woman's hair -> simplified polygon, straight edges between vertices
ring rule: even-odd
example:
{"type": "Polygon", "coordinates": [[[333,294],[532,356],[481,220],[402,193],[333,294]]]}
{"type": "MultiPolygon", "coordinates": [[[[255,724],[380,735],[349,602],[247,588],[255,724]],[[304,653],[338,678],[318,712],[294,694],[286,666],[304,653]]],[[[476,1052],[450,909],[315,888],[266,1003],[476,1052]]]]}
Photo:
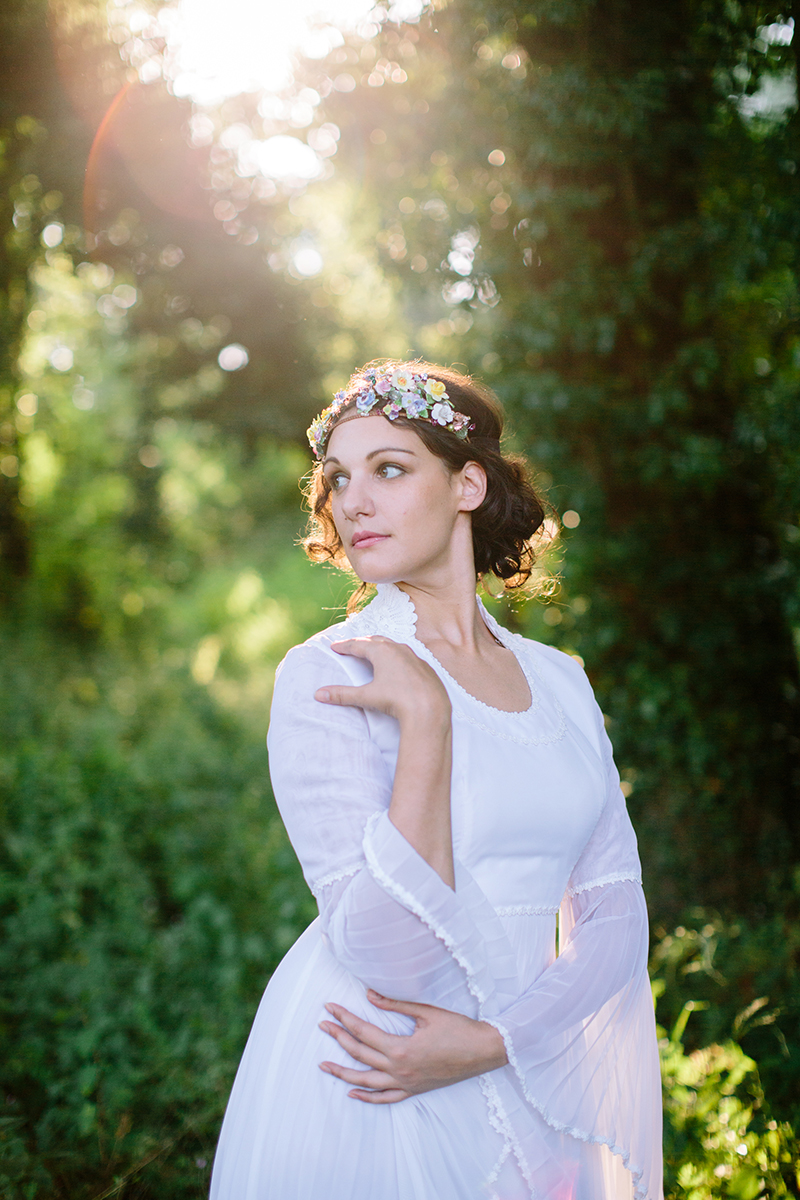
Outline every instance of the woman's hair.
{"type": "MultiPolygon", "coordinates": [[[[391,423],[412,429],[432,453],[443,461],[453,474],[469,462],[477,462],[486,473],[487,489],[483,503],[471,513],[475,565],[478,576],[493,574],[504,582],[505,590],[522,588],[530,579],[535,562],[536,546],[550,511],[531,480],[528,464],[522,456],[503,453],[500,442],[505,418],[499,401],[488,388],[453,369],[418,361],[376,360],[354,374],[343,392],[354,399],[339,413],[339,420],[351,417],[356,398],[368,385],[364,375],[368,368],[385,375],[401,368],[444,382],[451,407],[469,417],[472,427],[466,440],[429,421],[399,416],[391,423]]],[[[348,571],[349,564],[333,520],[330,502],[331,491],[320,463],[315,464],[304,492],[310,514],[307,533],[302,543],[308,557],[315,562],[326,562],[348,571]]],[[[351,598],[347,611],[352,611],[370,586],[362,584],[351,598]]]]}

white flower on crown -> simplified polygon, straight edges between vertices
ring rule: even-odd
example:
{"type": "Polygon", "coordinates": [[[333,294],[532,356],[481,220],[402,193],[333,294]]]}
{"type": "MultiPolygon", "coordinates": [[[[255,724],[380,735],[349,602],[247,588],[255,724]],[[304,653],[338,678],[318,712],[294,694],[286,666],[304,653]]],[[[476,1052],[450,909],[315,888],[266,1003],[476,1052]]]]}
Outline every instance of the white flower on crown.
{"type": "Polygon", "coordinates": [[[431,419],[442,426],[446,425],[454,419],[454,411],[450,404],[446,402],[438,402],[431,408],[431,419]]]}
{"type": "Polygon", "coordinates": [[[392,373],[391,380],[392,387],[403,393],[410,391],[414,388],[414,380],[412,375],[409,371],[402,369],[397,369],[392,373]]]}

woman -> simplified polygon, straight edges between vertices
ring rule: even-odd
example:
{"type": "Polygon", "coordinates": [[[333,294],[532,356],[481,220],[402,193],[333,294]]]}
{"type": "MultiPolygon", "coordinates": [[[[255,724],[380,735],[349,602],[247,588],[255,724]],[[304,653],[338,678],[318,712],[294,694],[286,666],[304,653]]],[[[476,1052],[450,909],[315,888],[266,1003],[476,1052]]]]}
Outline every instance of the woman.
{"type": "Polygon", "coordinates": [[[269,735],[270,767],[277,803],[321,913],[280,964],[265,993],[233,1088],[215,1161],[211,1200],[660,1200],[660,1069],[646,967],[647,925],[636,847],[600,712],[576,660],[500,628],[476,598],[476,578],[490,572],[514,586],[531,574],[531,543],[545,516],[521,462],[501,453],[502,414],[492,394],[456,372],[425,364],[390,362],[361,370],[308,432],[313,451],[311,557],[350,565],[363,582],[377,585],[377,597],[362,610],[289,652],[277,675],[269,735]]]}

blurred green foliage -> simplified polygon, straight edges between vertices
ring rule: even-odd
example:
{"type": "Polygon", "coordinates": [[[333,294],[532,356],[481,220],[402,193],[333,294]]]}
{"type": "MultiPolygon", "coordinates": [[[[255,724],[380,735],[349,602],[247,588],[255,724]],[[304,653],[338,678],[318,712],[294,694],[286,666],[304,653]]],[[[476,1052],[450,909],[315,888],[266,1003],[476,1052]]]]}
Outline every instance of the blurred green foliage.
{"type": "MultiPolygon", "coordinates": [[[[798,1171],[798,1142],[790,1125],[767,1118],[762,1090],[755,1062],[746,1056],[738,1043],[710,1044],[687,1055],[682,1039],[690,1014],[700,1006],[687,1001],[669,1035],[659,1027],[660,1047],[665,1103],[665,1195],[683,1200],[712,1200],[717,1197],[745,1200],[796,1195],[800,1179],[798,1171]]],[[[653,983],[657,996],[663,989],[663,979],[653,983]]]]}
{"type": "Polygon", "coordinates": [[[253,1014],[253,1002],[282,955],[314,914],[313,902],[298,878],[296,863],[270,796],[263,744],[252,727],[222,710],[185,671],[141,668],[120,679],[108,658],[93,662],[65,651],[59,661],[42,661],[43,641],[23,638],[3,645],[1,718],[5,736],[0,768],[3,839],[0,892],[2,927],[0,1021],[4,1045],[0,1134],[0,1192],[7,1198],[40,1196],[91,1197],[107,1194],[182,1196],[202,1194],[230,1082],[253,1014]]]}
{"type": "Polygon", "coordinates": [[[0,593],[0,960],[1,1095],[0,1192],[11,1200],[202,1197],[220,1118],[253,1011],[271,969],[315,912],[270,798],[263,743],[273,670],[287,648],[338,617],[348,582],[308,565],[293,545],[301,526],[296,479],[309,467],[301,430],[353,366],[373,356],[414,353],[466,365],[497,388],[511,415],[511,439],[529,452],[566,525],[552,563],[562,582],[550,603],[496,604],[501,620],[583,657],[607,716],[642,850],[655,935],[652,967],[661,1023],[669,1200],[797,1195],[800,1053],[797,628],[800,624],[800,338],[797,109],[791,97],[798,48],[785,37],[787,14],[760,3],[454,0],[402,25],[379,19],[371,37],[348,36],[324,61],[299,64],[294,88],[317,89],[311,128],[300,134],[290,105],[242,95],[205,108],[175,99],[162,79],[137,83],[130,64],[147,33],[110,36],[105,2],[9,0],[0,15],[0,593]],[[236,144],[247,136],[300,135],[333,165],[314,186],[282,185],[237,170],[236,144]],[[246,345],[250,364],[230,373],[216,359],[229,342],[246,345]],[[308,279],[295,266],[298,247],[318,250],[320,269],[308,279]],[[207,133],[186,138],[197,115],[207,133]]]}

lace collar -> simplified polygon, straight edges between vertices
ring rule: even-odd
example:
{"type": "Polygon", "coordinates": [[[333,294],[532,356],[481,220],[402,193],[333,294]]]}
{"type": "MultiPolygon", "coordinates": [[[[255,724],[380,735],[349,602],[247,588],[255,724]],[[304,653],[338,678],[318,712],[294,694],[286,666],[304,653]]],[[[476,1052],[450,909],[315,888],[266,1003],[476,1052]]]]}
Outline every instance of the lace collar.
{"type": "Polygon", "coordinates": [[[352,636],[362,637],[378,635],[382,635],[399,642],[407,642],[416,639],[417,614],[411,598],[394,584],[377,584],[377,595],[361,610],[348,619],[347,623],[352,636]]]}

